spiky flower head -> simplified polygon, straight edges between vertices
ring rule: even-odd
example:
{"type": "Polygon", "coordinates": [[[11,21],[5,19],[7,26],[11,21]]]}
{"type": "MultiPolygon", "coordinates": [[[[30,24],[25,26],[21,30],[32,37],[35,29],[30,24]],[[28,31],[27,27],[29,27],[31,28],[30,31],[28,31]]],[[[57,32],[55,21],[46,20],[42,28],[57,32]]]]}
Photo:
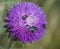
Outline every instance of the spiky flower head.
{"type": "Polygon", "coordinates": [[[26,43],[31,43],[35,41],[41,40],[43,37],[46,31],[47,21],[46,15],[44,11],[42,10],[43,9],[34,3],[32,2],[23,2],[14,6],[13,7],[12,9],[11,7],[11,11],[10,9],[9,14],[6,19],[7,21],[7,25],[11,34],[12,37],[12,35],[16,37],[14,38],[16,38],[20,41],[26,43]]]}

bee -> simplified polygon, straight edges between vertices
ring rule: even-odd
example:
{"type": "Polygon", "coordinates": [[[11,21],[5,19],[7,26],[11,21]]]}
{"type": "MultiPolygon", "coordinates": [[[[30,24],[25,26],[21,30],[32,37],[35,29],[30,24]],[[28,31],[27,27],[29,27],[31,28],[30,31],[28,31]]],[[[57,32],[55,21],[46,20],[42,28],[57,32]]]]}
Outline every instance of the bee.
{"type": "Polygon", "coordinates": [[[29,29],[30,32],[35,33],[36,30],[38,30],[38,27],[34,26],[32,26],[26,25],[26,28],[29,29]]]}
{"type": "Polygon", "coordinates": [[[42,24],[42,27],[43,29],[47,28],[46,24],[42,24]]]}
{"type": "Polygon", "coordinates": [[[38,30],[38,27],[34,26],[32,26],[28,29],[33,33],[37,30],[38,30]]]}
{"type": "Polygon", "coordinates": [[[27,20],[25,19],[29,16],[27,15],[22,16],[22,19],[25,20],[27,20]]]}

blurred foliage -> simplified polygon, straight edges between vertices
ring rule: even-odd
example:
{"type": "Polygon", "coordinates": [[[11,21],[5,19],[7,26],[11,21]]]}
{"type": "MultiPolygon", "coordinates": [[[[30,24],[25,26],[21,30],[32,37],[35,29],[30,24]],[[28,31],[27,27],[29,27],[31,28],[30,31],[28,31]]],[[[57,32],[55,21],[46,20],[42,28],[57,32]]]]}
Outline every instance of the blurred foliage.
{"type": "Polygon", "coordinates": [[[12,48],[10,49],[21,49],[19,48],[24,49],[60,49],[60,0],[0,0],[0,49],[7,49],[9,42],[10,39],[8,37],[8,33],[5,32],[6,28],[4,28],[5,22],[4,23],[3,18],[4,20],[7,15],[10,8],[14,5],[21,2],[26,1],[31,2],[35,2],[35,3],[43,8],[47,15],[48,22],[48,26],[47,31],[43,39],[40,41],[30,44],[26,44],[24,45],[18,41],[12,43],[12,48]],[[23,46],[24,46],[24,47],[23,48],[23,46]]]}

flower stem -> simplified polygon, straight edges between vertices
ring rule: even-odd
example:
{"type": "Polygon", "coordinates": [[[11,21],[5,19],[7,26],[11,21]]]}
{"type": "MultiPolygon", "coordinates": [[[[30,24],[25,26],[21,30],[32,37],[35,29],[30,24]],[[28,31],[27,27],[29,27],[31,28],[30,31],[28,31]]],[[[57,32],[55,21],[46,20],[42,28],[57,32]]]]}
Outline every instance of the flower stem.
{"type": "Polygon", "coordinates": [[[9,44],[7,49],[11,49],[12,45],[13,36],[16,34],[14,34],[10,36],[10,39],[9,44]]]}
{"type": "Polygon", "coordinates": [[[11,49],[12,45],[12,38],[10,38],[9,44],[7,49],[11,49]]]}

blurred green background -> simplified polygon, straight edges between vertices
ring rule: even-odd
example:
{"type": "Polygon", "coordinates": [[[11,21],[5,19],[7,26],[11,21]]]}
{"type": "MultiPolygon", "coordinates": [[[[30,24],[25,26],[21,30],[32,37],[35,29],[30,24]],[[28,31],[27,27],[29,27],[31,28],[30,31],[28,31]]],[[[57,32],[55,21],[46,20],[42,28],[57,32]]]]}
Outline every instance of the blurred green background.
{"type": "Polygon", "coordinates": [[[22,44],[19,42],[18,41],[14,42],[13,43],[11,49],[60,49],[60,0],[0,0],[0,49],[7,49],[7,48],[9,44],[9,42],[8,33],[5,32],[6,28],[2,27],[5,25],[5,22],[3,22],[3,18],[4,20],[7,15],[9,9],[14,5],[18,3],[20,3],[24,1],[33,2],[40,6],[40,8],[41,6],[47,15],[48,23],[48,25],[47,30],[45,35],[43,39],[39,41],[35,42],[31,44],[25,44],[23,48],[23,44],[22,44]]]}

